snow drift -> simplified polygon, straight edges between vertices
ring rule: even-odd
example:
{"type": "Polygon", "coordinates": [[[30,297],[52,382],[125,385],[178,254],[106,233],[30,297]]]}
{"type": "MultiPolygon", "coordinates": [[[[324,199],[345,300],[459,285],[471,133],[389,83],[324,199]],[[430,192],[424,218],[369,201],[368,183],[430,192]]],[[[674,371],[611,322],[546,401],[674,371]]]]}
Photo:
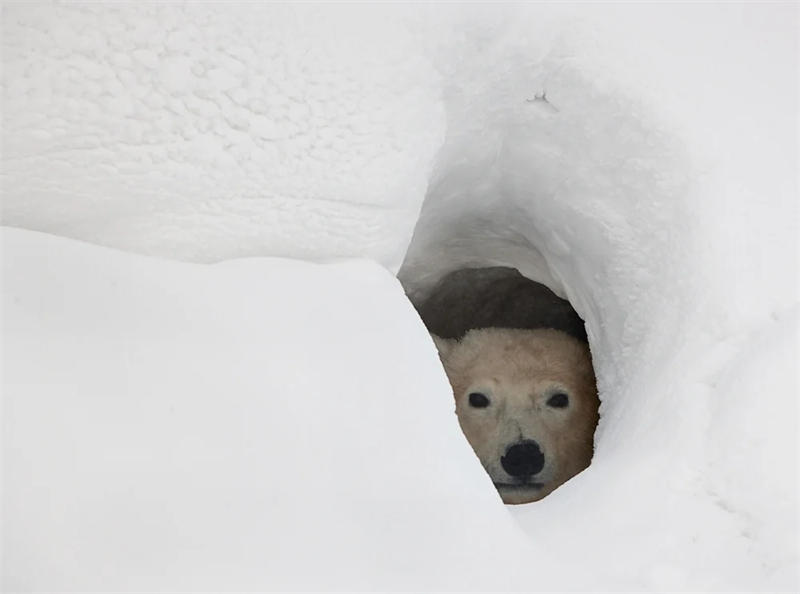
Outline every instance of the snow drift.
{"type": "Polygon", "coordinates": [[[8,591],[202,591],[422,588],[521,586],[522,576],[496,574],[507,563],[525,563],[529,547],[497,501],[497,495],[452,418],[448,389],[431,343],[395,278],[372,262],[356,261],[327,266],[273,259],[240,260],[209,267],[148,259],[36,233],[7,229],[2,234],[4,258],[4,589],[8,591]]]}
{"type": "Polygon", "coordinates": [[[586,321],[603,403],[593,466],[539,504],[504,510],[456,429],[434,350],[396,283],[370,264],[312,265],[260,260],[209,266],[160,262],[11,230],[4,234],[4,577],[15,587],[122,589],[249,588],[706,589],[797,590],[797,244],[797,11],[792,5],[442,7],[107,6],[71,5],[3,6],[3,222],[169,259],[214,262],[242,256],[280,256],[316,260],[368,257],[397,275],[414,300],[444,272],[463,265],[511,265],[567,297],[586,321]],[[256,462],[288,474],[290,484],[249,472],[256,462]],[[306,469],[321,451],[324,496],[306,469]],[[304,563],[319,569],[319,580],[299,578],[304,563]],[[311,415],[314,424],[299,434],[287,428],[311,415]],[[149,511],[145,523],[131,519],[139,504],[149,511]],[[176,420],[166,407],[172,398],[184,415],[176,420]],[[379,450],[363,449],[383,433],[379,450]]]}

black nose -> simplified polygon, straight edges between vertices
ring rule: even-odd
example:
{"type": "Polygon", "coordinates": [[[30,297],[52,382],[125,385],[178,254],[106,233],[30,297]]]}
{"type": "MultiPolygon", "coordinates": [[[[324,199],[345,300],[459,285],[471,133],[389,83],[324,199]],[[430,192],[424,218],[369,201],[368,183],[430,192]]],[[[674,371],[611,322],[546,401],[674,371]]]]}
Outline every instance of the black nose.
{"type": "Polygon", "coordinates": [[[522,478],[537,474],[541,471],[544,466],[545,459],[544,455],[535,441],[529,440],[511,446],[506,450],[506,454],[501,457],[501,464],[504,469],[510,476],[522,478]]]}

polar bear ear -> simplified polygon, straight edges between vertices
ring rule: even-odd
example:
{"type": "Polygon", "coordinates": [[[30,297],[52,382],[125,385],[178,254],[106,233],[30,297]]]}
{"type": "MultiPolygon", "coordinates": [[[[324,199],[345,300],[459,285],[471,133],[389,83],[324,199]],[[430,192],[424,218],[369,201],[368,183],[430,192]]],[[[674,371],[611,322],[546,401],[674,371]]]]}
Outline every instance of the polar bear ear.
{"type": "Polygon", "coordinates": [[[453,347],[458,341],[454,339],[444,339],[432,333],[430,334],[436,346],[439,353],[440,359],[444,360],[448,355],[453,347]]]}

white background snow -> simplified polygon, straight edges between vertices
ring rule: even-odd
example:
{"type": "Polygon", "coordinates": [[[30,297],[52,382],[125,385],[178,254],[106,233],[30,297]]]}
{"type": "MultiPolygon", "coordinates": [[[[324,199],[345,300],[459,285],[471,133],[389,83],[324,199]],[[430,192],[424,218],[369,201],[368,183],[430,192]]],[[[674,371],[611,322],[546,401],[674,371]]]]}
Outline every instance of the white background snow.
{"type": "Polygon", "coordinates": [[[13,590],[473,589],[478,590],[798,590],[797,444],[798,16],[795,4],[439,5],[384,6],[4,3],[2,16],[3,588],[13,590]],[[420,296],[440,274],[456,266],[510,264],[569,298],[587,323],[602,401],[593,465],[542,502],[504,507],[457,427],[448,386],[428,335],[402,291],[420,296]]]}

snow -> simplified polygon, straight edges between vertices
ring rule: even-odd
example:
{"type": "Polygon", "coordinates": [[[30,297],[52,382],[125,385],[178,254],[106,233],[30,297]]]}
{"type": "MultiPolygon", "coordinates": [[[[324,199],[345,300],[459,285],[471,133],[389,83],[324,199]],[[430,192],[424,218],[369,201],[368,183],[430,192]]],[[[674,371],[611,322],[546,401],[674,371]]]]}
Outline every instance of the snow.
{"type": "Polygon", "coordinates": [[[280,259],[245,259],[209,266],[155,260],[23,230],[3,229],[4,412],[4,590],[9,591],[98,590],[165,591],[362,588],[460,589],[522,583],[522,576],[496,574],[508,563],[524,563],[531,553],[455,422],[448,385],[431,341],[395,278],[372,262],[360,260],[324,266],[280,259]]]}
{"type": "Polygon", "coordinates": [[[18,4],[3,6],[3,223],[63,237],[10,229],[3,231],[4,585],[29,589],[367,589],[798,590],[797,439],[797,7],[792,4],[709,4],[345,7],[302,6],[18,4]],[[586,321],[603,405],[592,466],[540,503],[504,508],[459,432],[433,346],[396,280],[416,299],[446,270],[461,265],[512,265],[567,297],[586,321]],[[64,236],[159,258],[153,259],[64,240],[64,236]]]}
{"type": "Polygon", "coordinates": [[[312,259],[369,256],[393,270],[400,266],[424,195],[432,159],[443,138],[444,126],[436,72],[387,11],[351,7],[152,4],[4,4],[3,47],[4,176],[8,187],[17,188],[3,198],[5,223],[158,256],[200,262],[267,254],[312,259]]]}

